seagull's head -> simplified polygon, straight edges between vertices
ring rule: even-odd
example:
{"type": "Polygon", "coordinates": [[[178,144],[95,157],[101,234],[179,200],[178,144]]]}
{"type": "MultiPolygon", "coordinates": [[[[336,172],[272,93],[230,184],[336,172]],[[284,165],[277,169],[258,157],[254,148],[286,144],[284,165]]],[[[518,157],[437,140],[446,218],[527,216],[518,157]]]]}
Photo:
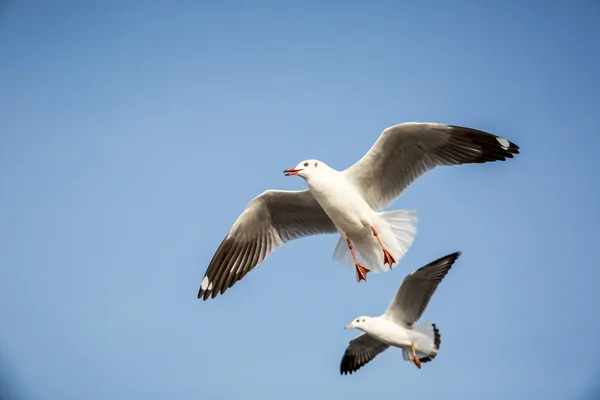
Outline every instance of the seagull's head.
{"type": "Polygon", "coordinates": [[[344,329],[348,329],[355,328],[362,330],[364,330],[365,326],[369,323],[370,317],[365,316],[361,316],[354,319],[354,320],[344,327],[344,329]]]}
{"type": "Polygon", "coordinates": [[[284,171],[285,176],[290,176],[297,175],[305,179],[315,175],[323,170],[327,167],[324,163],[318,160],[310,159],[301,162],[294,168],[289,168],[284,171]]]}

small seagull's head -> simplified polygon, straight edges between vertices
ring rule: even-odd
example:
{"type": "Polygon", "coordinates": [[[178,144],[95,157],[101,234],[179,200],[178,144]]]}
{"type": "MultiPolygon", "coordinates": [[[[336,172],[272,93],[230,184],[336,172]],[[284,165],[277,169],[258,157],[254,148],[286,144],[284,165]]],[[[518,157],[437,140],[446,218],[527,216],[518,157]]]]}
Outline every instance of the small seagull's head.
{"type": "Polygon", "coordinates": [[[325,164],[317,160],[311,159],[300,162],[295,168],[289,168],[283,171],[286,176],[290,176],[297,175],[305,179],[319,172],[325,168],[325,164]]]}
{"type": "Polygon", "coordinates": [[[371,318],[366,316],[362,316],[354,319],[354,320],[344,327],[344,329],[348,329],[355,328],[362,330],[364,330],[365,324],[367,324],[370,319],[371,318]]]}

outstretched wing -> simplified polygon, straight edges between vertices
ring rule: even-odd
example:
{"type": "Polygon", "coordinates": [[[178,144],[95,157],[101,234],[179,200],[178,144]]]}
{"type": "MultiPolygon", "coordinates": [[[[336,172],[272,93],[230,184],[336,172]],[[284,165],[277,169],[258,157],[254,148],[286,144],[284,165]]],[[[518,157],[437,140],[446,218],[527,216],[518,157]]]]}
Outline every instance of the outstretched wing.
{"type": "Polygon", "coordinates": [[[376,357],[379,354],[387,349],[389,345],[380,341],[367,333],[363,333],[350,341],[348,346],[342,358],[340,366],[340,373],[343,374],[352,373],[356,371],[376,357]]]}
{"type": "Polygon", "coordinates": [[[408,275],[403,281],[393,300],[384,315],[398,323],[411,328],[419,319],[425,310],[432,296],[441,281],[446,275],[452,266],[456,259],[460,256],[461,252],[456,252],[434,261],[408,275]]]}
{"type": "Polygon", "coordinates": [[[338,232],[336,227],[309,190],[299,191],[286,191],[268,190],[252,200],[238,218],[212,258],[201,284],[197,297],[207,300],[211,295],[213,299],[220,293],[222,294],[240,280],[251,270],[260,263],[276,248],[291,240],[310,235],[338,232]]]}
{"type": "Polygon", "coordinates": [[[518,146],[501,137],[471,128],[433,123],[403,123],[385,129],[370,150],[356,163],[344,171],[359,189],[362,195],[373,209],[380,210],[392,203],[412,182],[428,171],[438,166],[503,161],[519,153],[518,146]]]}

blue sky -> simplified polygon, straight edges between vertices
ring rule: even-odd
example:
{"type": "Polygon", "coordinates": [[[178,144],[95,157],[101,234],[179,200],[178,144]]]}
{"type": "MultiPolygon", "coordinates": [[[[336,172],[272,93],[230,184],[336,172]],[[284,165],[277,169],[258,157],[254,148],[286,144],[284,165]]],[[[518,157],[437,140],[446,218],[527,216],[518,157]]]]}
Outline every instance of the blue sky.
{"type": "Polygon", "coordinates": [[[562,2],[326,2],[144,2],[8,2],[0,17],[0,378],[19,399],[178,399],[217,398],[306,399],[398,397],[528,398],[532,393],[551,400],[583,395],[598,377],[600,360],[595,345],[600,332],[597,289],[600,278],[597,250],[599,211],[598,166],[600,91],[600,4],[596,1],[562,2]],[[214,251],[248,201],[268,188],[303,189],[303,180],[283,177],[281,171],[307,158],[318,158],[341,170],[362,157],[384,128],[404,121],[429,121],[469,126],[503,136],[521,146],[521,154],[509,162],[439,168],[418,179],[391,208],[417,208],[420,221],[415,243],[396,269],[357,285],[353,272],[331,259],[337,236],[318,236],[290,243],[275,252],[224,295],[205,303],[196,299],[197,290],[214,251]],[[339,376],[339,362],[349,340],[359,333],[341,330],[354,316],[382,313],[406,274],[435,259],[458,250],[464,252],[437,291],[422,319],[436,321],[443,338],[439,356],[420,371],[402,360],[401,351],[388,350],[353,376],[339,376]]]}

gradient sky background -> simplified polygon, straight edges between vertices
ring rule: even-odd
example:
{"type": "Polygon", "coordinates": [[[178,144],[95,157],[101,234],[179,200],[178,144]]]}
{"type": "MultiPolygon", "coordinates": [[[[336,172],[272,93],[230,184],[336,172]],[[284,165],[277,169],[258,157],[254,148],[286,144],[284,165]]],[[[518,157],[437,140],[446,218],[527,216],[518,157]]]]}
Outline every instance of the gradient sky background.
{"type": "Polygon", "coordinates": [[[238,398],[285,399],[444,398],[529,398],[564,399],[587,393],[600,370],[598,292],[600,269],[597,255],[600,193],[598,186],[600,87],[600,2],[571,2],[315,2],[111,2],[17,1],[5,3],[0,16],[0,368],[6,397],[18,399],[161,399],[238,398]],[[405,121],[430,121],[470,126],[503,136],[521,146],[521,155],[504,163],[439,168],[419,179],[391,208],[416,208],[419,216],[419,235],[398,268],[357,285],[353,272],[331,259],[337,236],[311,237],[281,247],[224,295],[205,303],[196,299],[198,287],[215,250],[248,201],[268,188],[303,189],[303,180],[283,177],[281,171],[307,158],[318,158],[339,169],[346,168],[363,155],[386,127],[405,121]],[[399,350],[389,350],[352,376],[339,376],[339,362],[348,342],[360,332],[341,330],[355,316],[382,313],[408,272],[458,249],[464,253],[435,294],[421,321],[435,320],[443,337],[439,357],[419,370],[403,360],[399,350]]]}

